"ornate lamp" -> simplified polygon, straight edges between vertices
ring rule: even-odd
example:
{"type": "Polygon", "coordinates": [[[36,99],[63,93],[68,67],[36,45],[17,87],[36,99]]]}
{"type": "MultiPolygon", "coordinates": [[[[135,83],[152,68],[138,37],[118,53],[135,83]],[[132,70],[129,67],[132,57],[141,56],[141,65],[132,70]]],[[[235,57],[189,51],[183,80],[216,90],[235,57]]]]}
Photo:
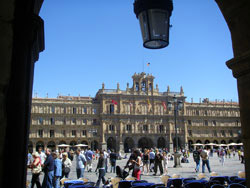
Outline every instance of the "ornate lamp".
{"type": "Polygon", "coordinates": [[[159,49],[168,46],[169,42],[169,37],[170,17],[172,13],[173,8],[173,4],[172,0],[135,0],[134,5],[134,12],[139,20],[141,30],[143,39],[143,45],[145,48],[154,49],[159,49]]]}

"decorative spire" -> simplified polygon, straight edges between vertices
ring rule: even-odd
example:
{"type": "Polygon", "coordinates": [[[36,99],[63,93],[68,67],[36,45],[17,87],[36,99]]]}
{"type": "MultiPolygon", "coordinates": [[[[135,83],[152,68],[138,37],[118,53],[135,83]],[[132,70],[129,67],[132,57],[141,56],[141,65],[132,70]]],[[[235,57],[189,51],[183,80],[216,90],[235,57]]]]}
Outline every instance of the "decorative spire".
{"type": "Polygon", "coordinates": [[[117,86],[117,90],[120,90],[120,86],[118,81],[117,86]]]}
{"type": "Polygon", "coordinates": [[[180,94],[184,94],[183,87],[181,86],[180,90],[180,94]]]}
{"type": "Polygon", "coordinates": [[[168,84],[167,89],[168,94],[170,92],[170,88],[168,84]]]}
{"type": "Polygon", "coordinates": [[[127,83],[127,90],[129,87],[129,83],[127,83]]]}
{"type": "Polygon", "coordinates": [[[105,88],[105,85],[103,81],[102,86],[102,90],[106,89],[105,88]]]}

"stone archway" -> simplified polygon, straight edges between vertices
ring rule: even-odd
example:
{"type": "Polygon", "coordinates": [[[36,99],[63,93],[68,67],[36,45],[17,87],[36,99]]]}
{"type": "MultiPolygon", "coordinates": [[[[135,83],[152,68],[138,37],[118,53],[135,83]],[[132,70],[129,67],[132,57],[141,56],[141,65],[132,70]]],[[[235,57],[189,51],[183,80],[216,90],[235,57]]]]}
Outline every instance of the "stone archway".
{"type": "Polygon", "coordinates": [[[42,148],[43,151],[45,149],[44,144],[42,141],[38,141],[36,144],[36,150],[37,152],[39,148],[42,148]]]}
{"type": "Polygon", "coordinates": [[[74,146],[77,145],[77,142],[73,140],[74,141],[71,141],[69,145],[70,145],[70,150],[75,150],[78,149],[74,146]]]}
{"type": "Polygon", "coordinates": [[[226,142],[227,141],[223,140],[222,139],[221,144],[226,144],[226,142]]]}
{"type": "Polygon", "coordinates": [[[59,143],[59,145],[62,144],[66,144],[66,141],[61,140],[59,143]]]}
{"type": "Polygon", "coordinates": [[[198,143],[202,144],[202,141],[201,140],[197,140],[196,143],[198,143]]]}
{"type": "Polygon", "coordinates": [[[116,139],[112,137],[109,137],[107,140],[107,150],[112,150],[116,151],[116,139]]]}
{"type": "Polygon", "coordinates": [[[157,141],[157,148],[166,148],[166,141],[164,137],[159,137],[157,141]]]}
{"type": "Polygon", "coordinates": [[[89,145],[87,141],[86,140],[82,140],[84,141],[81,141],[81,145],[82,144],[88,145],[89,148],[89,145]]]}
{"type": "Polygon", "coordinates": [[[138,148],[142,148],[144,150],[146,148],[148,148],[149,149],[154,147],[154,145],[151,139],[146,137],[143,137],[139,139],[138,144],[138,148]]]}
{"type": "Polygon", "coordinates": [[[131,152],[134,147],[135,147],[134,140],[130,137],[126,137],[125,141],[124,142],[124,149],[125,153],[131,152]]]}
{"type": "Polygon", "coordinates": [[[49,143],[48,141],[47,148],[50,148],[52,150],[50,151],[55,151],[56,149],[56,145],[54,141],[50,141],[49,143]]]}
{"type": "MultiPolygon", "coordinates": [[[[91,150],[97,150],[98,148],[98,142],[95,140],[91,142],[91,150]]],[[[86,141],[82,141],[85,142],[86,145],[88,143],[86,141]]]]}

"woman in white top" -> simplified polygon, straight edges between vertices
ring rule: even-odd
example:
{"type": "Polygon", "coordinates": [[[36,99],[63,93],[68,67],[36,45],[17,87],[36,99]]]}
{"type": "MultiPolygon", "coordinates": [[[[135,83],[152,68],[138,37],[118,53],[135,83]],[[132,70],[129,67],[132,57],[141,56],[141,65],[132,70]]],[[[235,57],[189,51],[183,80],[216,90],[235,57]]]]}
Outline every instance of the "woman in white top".
{"type": "Polygon", "coordinates": [[[65,176],[65,178],[68,178],[69,177],[70,169],[70,168],[72,165],[71,161],[68,157],[68,156],[67,152],[66,152],[62,154],[63,159],[62,160],[62,167],[63,165],[62,171],[62,175],[61,179],[62,178],[65,176]]]}
{"type": "Polygon", "coordinates": [[[168,157],[166,152],[164,150],[163,155],[163,164],[164,172],[165,176],[167,174],[168,166],[167,168],[168,162],[168,157]]]}

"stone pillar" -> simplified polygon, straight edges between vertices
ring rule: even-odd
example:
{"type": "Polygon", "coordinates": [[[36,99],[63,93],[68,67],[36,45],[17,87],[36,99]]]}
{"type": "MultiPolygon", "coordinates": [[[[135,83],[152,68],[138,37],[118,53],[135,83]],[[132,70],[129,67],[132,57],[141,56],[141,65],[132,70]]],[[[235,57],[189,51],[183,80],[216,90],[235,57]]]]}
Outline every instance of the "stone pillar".
{"type": "Polygon", "coordinates": [[[231,59],[227,62],[227,66],[231,69],[232,69],[234,77],[237,78],[238,94],[239,98],[240,110],[240,116],[241,122],[242,136],[245,160],[245,170],[247,178],[247,187],[250,187],[250,126],[249,128],[250,122],[250,115],[249,117],[250,109],[250,50],[249,52],[245,54],[240,57],[231,59]]]}

